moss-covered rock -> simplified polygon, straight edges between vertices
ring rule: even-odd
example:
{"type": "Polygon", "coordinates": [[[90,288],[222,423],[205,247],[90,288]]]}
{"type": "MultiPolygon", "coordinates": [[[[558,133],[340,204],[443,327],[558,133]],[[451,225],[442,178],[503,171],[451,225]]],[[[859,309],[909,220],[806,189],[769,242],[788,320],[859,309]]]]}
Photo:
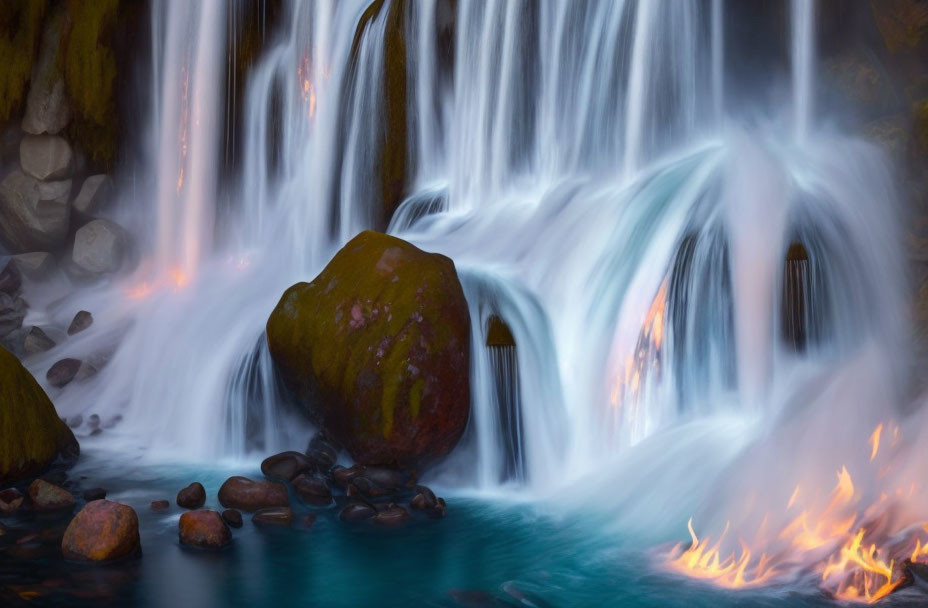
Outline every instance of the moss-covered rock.
{"type": "Polygon", "coordinates": [[[78,443],[68,427],[58,416],[52,403],[37,382],[21,364],[17,358],[4,349],[0,347],[0,485],[37,474],[59,457],[73,461],[79,453],[78,443]]]}
{"type": "Polygon", "coordinates": [[[928,33],[928,3],[923,0],[871,0],[871,6],[876,24],[887,47],[893,53],[917,48],[923,41],[928,33]]]}
{"type": "Polygon", "coordinates": [[[295,391],[313,418],[361,464],[421,467],[451,452],[465,429],[470,409],[469,365],[470,351],[470,320],[464,295],[452,261],[444,256],[423,251],[400,239],[373,232],[363,232],[350,241],[311,283],[299,283],[286,290],[266,325],[269,350],[286,383],[295,391]]]}

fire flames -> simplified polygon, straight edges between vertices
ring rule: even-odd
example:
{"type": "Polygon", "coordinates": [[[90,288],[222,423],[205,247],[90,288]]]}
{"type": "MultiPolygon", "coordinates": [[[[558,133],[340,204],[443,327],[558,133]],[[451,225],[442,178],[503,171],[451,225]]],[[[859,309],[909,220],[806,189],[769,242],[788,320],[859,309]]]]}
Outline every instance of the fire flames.
{"type": "Polygon", "coordinates": [[[665,280],[656,294],[644,319],[634,355],[630,355],[626,358],[624,367],[618,376],[612,388],[610,395],[610,402],[614,407],[618,407],[625,401],[630,400],[637,401],[639,391],[651,369],[659,369],[659,361],[663,340],[667,285],[665,280]]]}
{"type": "MultiPolygon", "coordinates": [[[[890,532],[894,523],[887,514],[890,494],[883,493],[878,501],[868,508],[861,508],[861,497],[847,468],[841,467],[827,505],[822,509],[803,506],[803,490],[797,484],[786,505],[787,511],[795,510],[797,514],[777,533],[771,535],[766,528],[769,516],[765,516],[754,546],[765,550],[759,552],[743,540],[739,542],[740,549],[729,553],[722,550],[730,527],[727,523],[724,531],[714,543],[708,536],[700,538],[695,531],[691,519],[688,525],[691,541],[690,545],[678,544],[665,556],[670,570],[728,588],[748,588],[769,584],[811,565],[811,571],[820,574],[820,586],[835,599],[864,603],[876,603],[909,582],[907,563],[928,563],[928,524],[890,532]]],[[[872,464],[880,453],[884,424],[879,424],[868,439],[868,453],[872,464]]],[[[896,498],[911,496],[915,491],[915,484],[895,489],[896,498]]],[[[893,426],[891,447],[899,443],[899,427],[893,426]]]]}

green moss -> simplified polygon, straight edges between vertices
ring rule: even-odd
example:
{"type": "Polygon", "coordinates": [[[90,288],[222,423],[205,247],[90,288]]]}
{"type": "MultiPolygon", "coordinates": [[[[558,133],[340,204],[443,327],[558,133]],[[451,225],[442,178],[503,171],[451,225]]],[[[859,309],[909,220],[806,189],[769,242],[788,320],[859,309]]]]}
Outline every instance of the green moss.
{"type": "Polygon", "coordinates": [[[33,64],[41,36],[43,18],[48,4],[46,0],[33,0],[23,1],[9,0],[0,3],[0,71],[0,122],[4,122],[18,115],[24,103],[33,64]]]}
{"type": "Polygon", "coordinates": [[[113,36],[119,9],[119,0],[67,0],[68,24],[62,55],[62,61],[67,92],[72,105],[72,120],[69,133],[74,142],[88,154],[99,166],[110,166],[115,158],[117,143],[117,124],[116,87],[117,64],[113,41],[113,36]]]}
{"type": "Polygon", "coordinates": [[[378,233],[362,232],[341,249],[312,283],[299,283],[286,291],[268,321],[266,332],[270,352],[287,384],[297,391],[312,416],[360,462],[368,464],[410,463],[420,458],[425,462],[448,452],[463,430],[469,407],[469,384],[470,322],[466,304],[452,261],[444,256],[427,253],[402,240],[378,233]]]}
{"type": "Polygon", "coordinates": [[[76,440],[71,432],[58,416],[52,403],[37,382],[12,354],[0,347],[0,483],[15,481],[40,472],[62,451],[72,453],[78,449],[76,440]]]}

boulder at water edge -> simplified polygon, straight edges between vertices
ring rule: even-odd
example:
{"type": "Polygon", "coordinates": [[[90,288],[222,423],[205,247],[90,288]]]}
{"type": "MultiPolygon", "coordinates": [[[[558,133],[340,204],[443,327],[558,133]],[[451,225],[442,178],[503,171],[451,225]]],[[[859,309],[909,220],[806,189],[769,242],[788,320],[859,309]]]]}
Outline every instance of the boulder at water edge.
{"type": "Polygon", "coordinates": [[[232,540],[231,533],[218,512],[211,510],[198,510],[196,511],[189,511],[182,514],[179,521],[179,536],[181,544],[206,549],[221,549],[230,545],[232,540]]]}
{"type": "Polygon", "coordinates": [[[0,483],[18,480],[37,474],[58,457],[73,461],[79,455],[79,446],[72,432],[58,416],[52,403],[37,382],[13,355],[0,347],[0,483]]]}
{"type": "Polygon", "coordinates": [[[12,171],[0,184],[0,239],[12,253],[23,253],[56,248],[63,243],[68,233],[70,218],[70,208],[65,190],[70,188],[70,181],[41,183],[33,177],[20,171],[12,171]]]}
{"type": "Polygon", "coordinates": [[[374,232],[362,232],[341,249],[313,282],[296,284],[286,291],[267,323],[268,348],[282,376],[325,432],[348,450],[357,463],[419,468],[449,453],[462,436],[469,414],[470,317],[453,262],[446,256],[425,252],[402,240],[374,232]]]}
{"type": "Polygon", "coordinates": [[[62,542],[62,551],[66,559],[97,562],[110,561],[138,553],[140,549],[139,522],[136,512],[129,506],[103,499],[90,502],[77,514],[66,529],[62,542]]]}

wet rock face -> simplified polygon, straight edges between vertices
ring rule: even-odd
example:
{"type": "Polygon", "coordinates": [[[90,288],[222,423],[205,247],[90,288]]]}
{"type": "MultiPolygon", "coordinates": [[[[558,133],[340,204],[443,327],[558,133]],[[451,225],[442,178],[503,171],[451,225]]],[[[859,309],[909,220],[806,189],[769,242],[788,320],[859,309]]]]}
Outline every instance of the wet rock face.
{"type": "Polygon", "coordinates": [[[61,187],[42,184],[33,177],[20,171],[13,171],[0,184],[0,239],[12,253],[24,253],[52,249],[61,245],[67,236],[70,219],[70,207],[67,200],[67,196],[62,194],[61,187]]]}
{"type": "Polygon", "coordinates": [[[6,293],[0,292],[0,337],[4,337],[21,328],[26,314],[26,305],[25,301],[18,297],[12,296],[6,293]]]}
{"type": "Polygon", "coordinates": [[[72,204],[74,210],[86,215],[91,215],[96,212],[107,203],[112,196],[114,189],[112,180],[108,175],[102,174],[91,176],[85,179],[78,194],[72,204]]]}
{"type": "Polygon", "coordinates": [[[220,503],[227,508],[232,508],[248,512],[256,511],[260,509],[274,507],[285,507],[289,505],[289,499],[286,487],[280,483],[265,481],[256,481],[240,476],[235,476],[226,480],[220,488],[218,495],[220,503]]]}
{"type": "Polygon", "coordinates": [[[198,510],[182,513],[179,522],[179,537],[182,544],[189,546],[206,549],[221,549],[230,545],[232,541],[231,532],[218,512],[210,510],[198,510]]]}
{"type": "Polygon", "coordinates": [[[465,429],[470,407],[469,367],[470,349],[470,321],[466,302],[452,261],[444,256],[425,252],[402,240],[374,232],[362,232],[347,244],[312,283],[298,283],[286,291],[268,321],[267,336],[270,352],[282,376],[326,434],[346,449],[357,463],[419,469],[451,452],[465,429]]]}
{"type": "Polygon", "coordinates": [[[55,180],[65,178],[71,171],[73,159],[73,153],[71,147],[64,138],[53,135],[26,135],[20,143],[20,159],[23,171],[38,180],[55,180]]]}
{"type": "Polygon", "coordinates": [[[292,522],[292,510],[288,507],[271,507],[258,510],[252,517],[253,524],[267,526],[289,526],[292,522]]]}
{"type": "Polygon", "coordinates": [[[294,451],[287,451],[269,457],[264,460],[261,465],[261,470],[263,474],[271,478],[280,479],[289,481],[304,472],[313,470],[315,467],[314,463],[305,455],[294,451]]]}
{"type": "Polygon", "coordinates": [[[64,11],[55,11],[48,20],[42,38],[38,59],[33,65],[22,128],[28,134],[55,134],[61,131],[68,125],[70,118],[70,109],[66,95],[64,78],[58,63],[60,48],[65,21],[64,11]]]}
{"type": "Polygon", "coordinates": [[[301,500],[309,505],[316,506],[327,506],[331,504],[333,500],[332,492],[326,479],[320,475],[310,474],[301,474],[292,480],[292,487],[301,500]]]}
{"type": "Polygon", "coordinates": [[[28,489],[28,494],[34,511],[39,512],[53,512],[64,511],[73,508],[75,504],[75,499],[69,492],[55,485],[41,479],[37,479],[31,483],[28,489]]]}
{"type": "Polygon", "coordinates": [[[206,493],[204,487],[198,482],[194,482],[178,492],[176,499],[178,506],[189,509],[197,509],[203,506],[206,500],[206,493]]]}
{"type": "Polygon", "coordinates": [[[26,478],[40,472],[58,457],[71,462],[79,455],[79,446],[68,426],[60,419],[53,405],[37,382],[13,355],[0,347],[0,484],[26,478]]]}
{"type": "Polygon", "coordinates": [[[66,530],[61,544],[63,553],[66,559],[100,562],[113,560],[136,554],[140,551],[139,523],[136,512],[129,506],[106,500],[94,500],[86,505],[71,522],[66,530]]]}
{"type": "Polygon", "coordinates": [[[21,285],[21,274],[16,264],[11,259],[0,271],[0,291],[9,295],[15,295],[18,291],[21,285]]]}
{"type": "Polygon", "coordinates": [[[80,332],[90,327],[93,323],[93,317],[90,312],[81,310],[76,314],[68,328],[67,332],[69,336],[80,332]]]}
{"type": "Polygon", "coordinates": [[[120,269],[124,262],[128,239],[124,229],[112,221],[99,219],[89,222],[75,232],[74,248],[72,254],[72,260],[79,269],[89,274],[102,274],[115,272],[120,269]]]}

